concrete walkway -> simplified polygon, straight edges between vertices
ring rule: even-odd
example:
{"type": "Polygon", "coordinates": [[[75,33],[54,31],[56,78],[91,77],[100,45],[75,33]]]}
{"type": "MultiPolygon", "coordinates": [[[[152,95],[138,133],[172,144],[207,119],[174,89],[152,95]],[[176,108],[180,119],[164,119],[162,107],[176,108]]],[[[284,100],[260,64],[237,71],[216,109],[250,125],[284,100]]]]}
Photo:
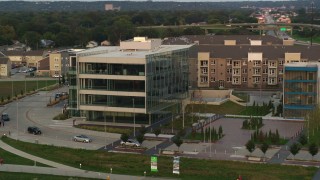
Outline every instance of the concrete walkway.
{"type": "Polygon", "coordinates": [[[168,179],[162,178],[156,178],[140,176],[136,176],[122,175],[116,174],[102,173],[83,170],[63,170],[55,168],[41,167],[34,166],[14,165],[5,164],[0,166],[0,171],[7,172],[28,173],[39,174],[39,177],[44,174],[51,175],[63,176],[74,177],[93,178],[98,179],[105,179],[109,176],[111,180],[168,180],[169,178],[168,179]]]}
{"type": "Polygon", "coordinates": [[[19,156],[44,164],[60,169],[69,170],[78,170],[78,169],[68,166],[54,162],[38,157],[32,155],[19,150],[12,147],[5,143],[1,140],[0,141],[0,148],[1,148],[6,151],[10,152],[19,156]]]}

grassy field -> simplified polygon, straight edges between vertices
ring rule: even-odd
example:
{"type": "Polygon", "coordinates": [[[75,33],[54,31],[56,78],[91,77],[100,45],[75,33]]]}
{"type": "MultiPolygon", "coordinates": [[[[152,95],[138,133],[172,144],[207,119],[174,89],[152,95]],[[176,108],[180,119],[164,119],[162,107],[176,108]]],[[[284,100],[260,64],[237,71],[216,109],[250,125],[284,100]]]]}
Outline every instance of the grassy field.
{"type": "Polygon", "coordinates": [[[247,94],[249,93],[244,92],[240,92],[232,91],[232,94],[237,97],[243,100],[240,102],[249,102],[250,98],[251,97],[247,94]]]}
{"type": "Polygon", "coordinates": [[[251,116],[249,115],[256,116],[262,116],[266,115],[270,113],[270,110],[267,108],[261,106],[257,106],[253,107],[254,106],[248,106],[247,108],[246,106],[244,110],[240,112],[240,115],[247,115],[251,116]]]}
{"type": "Polygon", "coordinates": [[[0,180],[36,180],[93,180],[89,178],[67,177],[63,176],[46,175],[42,174],[20,173],[14,172],[1,172],[0,175],[0,180]]]}
{"type": "MultiPolygon", "coordinates": [[[[302,37],[298,35],[294,34],[293,37],[294,39],[302,41],[306,41],[306,42],[311,40],[310,37],[302,37]]],[[[320,37],[318,36],[314,36],[313,38],[313,42],[316,43],[320,43],[320,37]]]]}
{"type": "Polygon", "coordinates": [[[83,169],[88,170],[106,172],[108,172],[112,166],[113,173],[119,174],[138,175],[142,176],[144,171],[146,171],[148,176],[173,177],[178,177],[182,179],[192,180],[197,179],[205,180],[220,179],[236,179],[240,174],[243,179],[276,180],[304,180],[311,179],[318,168],[310,167],[302,167],[292,166],[272,165],[256,164],[228,161],[220,161],[185,158],[180,158],[180,176],[172,175],[173,157],[160,156],[158,159],[158,173],[150,173],[150,156],[131,154],[122,154],[110,153],[103,151],[97,151],[78,149],[74,149],[22,142],[7,138],[2,138],[3,141],[18,149],[23,150],[31,154],[71,166],[76,167],[81,163],[83,169]]]}
{"type": "MultiPolygon", "coordinates": [[[[25,81],[0,81],[0,85],[1,89],[0,94],[0,100],[2,96],[5,100],[9,96],[13,97],[12,96],[12,86],[13,88],[13,94],[15,97],[15,94],[21,94],[21,91],[25,92],[25,84],[27,92],[29,92],[37,89],[37,81],[26,81],[26,84],[25,81]]],[[[55,80],[39,80],[38,83],[38,87],[39,89],[42,88],[56,84],[58,82],[55,80]]]]}
{"type": "MultiPolygon", "coordinates": [[[[4,150],[0,148],[0,158],[4,159],[4,163],[7,164],[11,164],[24,165],[28,165],[32,166],[34,165],[34,161],[21,157],[9,152],[4,150]]],[[[49,167],[49,166],[39,163],[37,163],[37,166],[48,167],[49,167]]],[[[0,178],[1,180],[1,176],[0,175],[0,178]]],[[[0,174],[1,175],[1,172],[0,174]]]]}

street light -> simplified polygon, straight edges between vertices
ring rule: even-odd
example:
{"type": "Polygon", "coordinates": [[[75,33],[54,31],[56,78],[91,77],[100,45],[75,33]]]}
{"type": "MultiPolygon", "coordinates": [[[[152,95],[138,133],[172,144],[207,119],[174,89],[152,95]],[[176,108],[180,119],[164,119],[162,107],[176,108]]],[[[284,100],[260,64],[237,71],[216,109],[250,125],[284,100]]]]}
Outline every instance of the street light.
{"type": "Polygon", "coordinates": [[[135,102],[133,97],[133,112],[134,110],[133,116],[134,120],[133,118],[134,122],[134,138],[136,136],[135,129],[135,102]]]}
{"type": "Polygon", "coordinates": [[[19,110],[18,106],[19,100],[17,97],[17,113],[16,111],[17,115],[16,113],[17,121],[17,140],[19,136],[19,129],[18,131],[19,125],[18,123],[19,119],[18,121],[19,117],[18,108],[19,110]]]}

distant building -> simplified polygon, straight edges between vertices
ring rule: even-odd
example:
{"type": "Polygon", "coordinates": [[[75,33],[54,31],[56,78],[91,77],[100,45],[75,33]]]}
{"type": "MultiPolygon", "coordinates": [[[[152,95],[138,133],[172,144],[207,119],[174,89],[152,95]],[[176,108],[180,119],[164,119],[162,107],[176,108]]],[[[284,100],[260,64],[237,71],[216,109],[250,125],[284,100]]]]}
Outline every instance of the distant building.
{"type": "Polygon", "coordinates": [[[114,7],[113,4],[105,4],[105,10],[108,11],[114,11],[115,10],[120,11],[121,7],[114,7]]]}
{"type": "Polygon", "coordinates": [[[272,36],[242,35],[233,35],[229,36],[217,35],[210,36],[206,35],[196,36],[187,36],[168,38],[164,41],[164,44],[196,44],[190,51],[189,60],[189,85],[194,89],[200,88],[205,89],[230,88],[235,89],[260,89],[281,90],[283,82],[283,72],[284,64],[295,62],[316,62],[320,60],[319,54],[320,50],[320,46],[294,46],[294,41],[290,40],[282,40],[272,36]]]}
{"type": "Polygon", "coordinates": [[[318,104],[319,106],[320,98],[319,100],[320,90],[319,88],[320,86],[319,82],[320,78],[320,63],[312,62],[314,63],[295,63],[285,64],[284,68],[284,72],[283,101],[284,106],[283,107],[283,117],[288,118],[304,118],[308,112],[315,109],[318,104]]]}
{"type": "Polygon", "coordinates": [[[99,46],[97,45],[99,44],[95,41],[89,41],[86,46],[86,48],[91,48],[99,46]]]}
{"type": "Polygon", "coordinates": [[[6,77],[10,77],[11,73],[10,75],[11,70],[10,72],[11,68],[11,63],[8,57],[7,58],[4,54],[0,53],[0,78],[6,77]]]}
{"type": "Polygon", "coordinates": [[[166,119],[170,119],[174,115],[180,113],[181,109],[181,99],[187,97],[188,93],[188,66],[187,61],[189,48],[193,45],[161,45],[161,39],[148,39],[144,37],[136,37],[132,40],[120,42],[120,46],[102,46],[90,49],[77,53],[76,58],[76,65],[72,61],[72,66],[78,67],[75,72],[73,67],[71,67],[72,71],[68,74],[75,74],[76,80],[70,86],[70,96],[69,102],[71,102],[71,114],[77,114],[77,110],[80,116],[84,117],[88,120],[113,122],[116,123],[133,123],[135,119],[137,124],[152,124],[166,119]]]}

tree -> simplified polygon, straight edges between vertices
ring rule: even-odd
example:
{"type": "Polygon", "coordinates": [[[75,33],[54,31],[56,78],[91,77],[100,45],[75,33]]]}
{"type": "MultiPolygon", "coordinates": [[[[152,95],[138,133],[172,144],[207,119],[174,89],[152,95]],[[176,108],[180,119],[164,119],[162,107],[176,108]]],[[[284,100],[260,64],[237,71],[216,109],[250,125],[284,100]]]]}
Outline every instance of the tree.
{"type": "Polygon", "coordinates": [[[145,139],[144,136],[145,135],[140,133],[136,138],[139,143],[142,144],[145,139]]]}
{"type": "Polygon", "coordinates": [[[260,146],[260,150],[264,153],[264,157],[265,156],[267,149],[268,151],[269,145],[265,142],[260,146]]]}
{"type": "Polygon", "coordinates": [[[295,155],[299,152],[301,148],[300,148],[299,144],[295,143],[290,146],[290,151],[293,155],[295,158],[295,155]]]}
{"type": "Polygon", "coordinates": [[[62,84],[64,85],[66,81],[65,79],[65,75],[62,75],[62,84]]]}
{"type": "Polygon", "coordinates": [[[313,144],[310,144],[308,149],[310,154],[312,155],[312,159],[318,152],[318,147],[315,143],[311,143],[313,144]]]}
{"type": "Polygon", "coordinates": [[[127,142],[129,138],[129,135],[125,133],[123,133],[120,138],[123,142],[127,142]]]}
{"type": "Polygon", "coordinates": [[[139,130],[140,133],[144,135],[145,133],[146,135],[147,129],[143,124],[139,130]]]}
{"type": "Polygon", "coordinates": [[[299,139],[300,144],[303,145],[307,144],[308,142],[308,140],[305,134],[304,133],[302,134],[301,135],[299,139]]]}
{"type": "Polygon", "coordinates": [[[181,136],[175,136],[177,137],[173,138],[173,142],[178,148],[178,152],[180,147],[183,143],[183,140],[179,137],[181,136]]]}
{"type": "Polygon", "coordinates": [[[154,128],[154,133],[156,136],[157,138],[160,133],[161,133],[161,129],[160,128],[156,128],[155,130],[154,128]]]}
{"type": "Polygon", "coordinates": [[[255,145],[254,141],[250,140],[246,143],[246,147],[247,149],[250,153],[251,154],[255,149],[255,145]]]}
{"type": "Polygon", "coordinates": [[[219,137],[222,137],[223,131],[221,124],[219,127],[218,134],[219,132],[219,137]]]}

